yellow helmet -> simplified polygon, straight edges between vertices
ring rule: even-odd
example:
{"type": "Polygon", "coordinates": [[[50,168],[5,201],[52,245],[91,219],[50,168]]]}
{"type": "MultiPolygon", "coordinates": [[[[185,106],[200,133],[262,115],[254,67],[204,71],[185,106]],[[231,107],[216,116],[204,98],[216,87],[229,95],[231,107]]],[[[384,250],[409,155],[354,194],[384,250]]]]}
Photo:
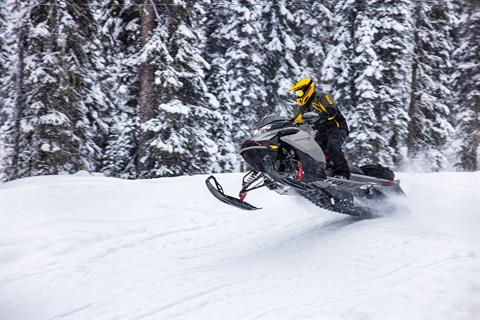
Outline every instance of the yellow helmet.
{"type": "Polygon", "coordinates": [[[314,93],[314,84],[312,79],[310,78],[306,78],[299,81],[293,86],[288,90],[290,91],[294,91],[297,95],[296,102],[300,105],[302,106],[309,102],[314,93]]]}

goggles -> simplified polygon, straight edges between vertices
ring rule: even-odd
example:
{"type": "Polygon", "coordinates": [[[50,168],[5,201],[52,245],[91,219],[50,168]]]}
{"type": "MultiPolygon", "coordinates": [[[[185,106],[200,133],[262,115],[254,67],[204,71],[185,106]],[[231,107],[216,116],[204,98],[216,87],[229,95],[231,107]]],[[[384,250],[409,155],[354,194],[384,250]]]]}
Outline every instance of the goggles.
{"type": "Polygon", "coordinates": [[[304,91],[302,90],[297,90],[299,91],[295,91],[295,93],[297,96],[298,97],[302,97],[304,95],[304,91]]]}

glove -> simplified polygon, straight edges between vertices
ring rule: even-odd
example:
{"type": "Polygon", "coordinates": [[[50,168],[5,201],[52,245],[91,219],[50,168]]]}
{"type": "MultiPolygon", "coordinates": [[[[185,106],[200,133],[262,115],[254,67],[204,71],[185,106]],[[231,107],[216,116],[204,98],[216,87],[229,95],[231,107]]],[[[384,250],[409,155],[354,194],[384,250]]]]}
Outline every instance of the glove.
{"type": "Polygon", "coordinates": [[[303,120],[306,124],[313,125],[317,123],[326,121],[328,119],[327,118],[326,114],[322,112],[323,113],[315,112],[311,111],[303,114],[303,120]]]}

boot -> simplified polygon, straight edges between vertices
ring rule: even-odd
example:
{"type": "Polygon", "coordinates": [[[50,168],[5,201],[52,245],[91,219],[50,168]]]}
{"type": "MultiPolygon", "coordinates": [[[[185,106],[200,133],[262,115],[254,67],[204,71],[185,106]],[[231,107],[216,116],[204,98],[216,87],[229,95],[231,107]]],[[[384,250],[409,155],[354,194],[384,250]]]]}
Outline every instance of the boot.
{"type": "Polygon", "coordinates": [[[320,180],[324,180],[326,178],[325,169],[325,162],[317,161],[311,157],[306,154],[303,154],[303,157],[300,157],[300,161],[302,162],[304,173],[304,177],[302,182],[308,183],[320,180]]]}

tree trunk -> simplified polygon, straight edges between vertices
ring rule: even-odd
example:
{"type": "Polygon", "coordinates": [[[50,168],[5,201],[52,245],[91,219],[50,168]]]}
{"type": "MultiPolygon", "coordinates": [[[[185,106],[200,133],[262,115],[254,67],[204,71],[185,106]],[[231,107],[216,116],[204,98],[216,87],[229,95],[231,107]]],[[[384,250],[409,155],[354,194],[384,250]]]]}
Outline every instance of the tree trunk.
{"type": "Polygon", "coordinates": [[[415,31],[414,39],[415,43],[415,47],[412,68],[411,83],[410,100],[410,104],[408,113],[409,117],[408,129],[407,144],[407,153],[409,157],[413,156],[418,152],[418,147],[416,142],[417,134],[417,126],[418,126],[416,118],[417,114],[417,98],[416,94],[417,90],[417,76],[418,62],[416,61],[417,47],[419,45],[418,40],[418,33],[419,32],[415,31]]]}
{"type": "MultiPolygon", "coordinates": [[[[147,152],[147,144],[153,135],[144,129],[144,124],[153,118],[155,114],[156,97],[154,85],[154,69],[147,56],[147,59],[140,67],[139,74],[140,89],[139,96],[139,103],[140,131],[138,146],[137,159],[136,158],[137,177],[144,174],[145,171],[149,170],[148,159],[145,159],[147,152]]],[[[154,2],[151,0],[144,0],[141,17],[142,37],[142,47],[146,46],[152,35],[155,25],[155,13],[154,2]]]]}
{"type": "MultiPolygon", "coordinates": [[[[472,157],[472,161],[467,169],[472,171],[476,171],[479,169],[478,166],[478,154],[479,154],[478,150],[480,143],[480,134],[478,126],[474,128],[473,136],[472,151],[471,153],[472,157]]],[[[478,125],[480,122],[479,116],[480,112],[480,103],[479,99],[476,99],[475,106],[476,114],[476,118],[475,123],[478,125]]]]}
{"type": "Polygon", "coordinates": [[[15,78],[14,113],[14,128],[13,132],[14,136],[13,151],[11,166],[8,170],[7,175],[8,180],[19,178],[19,170],[20,168],[19,163],[21,133],[20,122],[23,112],[23,103],[24,65],[24,49],[23,45],[24,39],[24,27],[23,23],[19,27],[16,32],[17,49],[16,54],[15,78]]]}

